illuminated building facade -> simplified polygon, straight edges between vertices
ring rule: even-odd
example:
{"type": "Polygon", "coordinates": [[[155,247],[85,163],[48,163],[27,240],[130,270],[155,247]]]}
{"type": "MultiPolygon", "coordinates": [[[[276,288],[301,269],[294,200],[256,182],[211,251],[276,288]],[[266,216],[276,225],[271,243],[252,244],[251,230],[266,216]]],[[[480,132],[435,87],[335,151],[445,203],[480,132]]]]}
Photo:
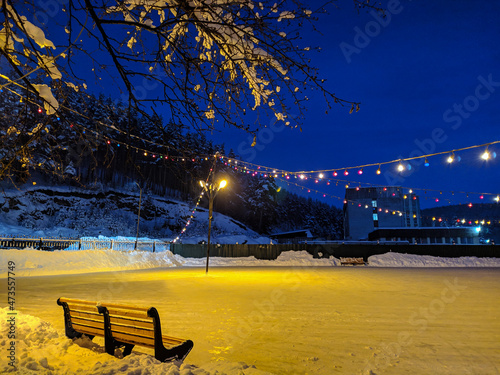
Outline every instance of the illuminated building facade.
{"type": "Polygon", "coordinates": [[[356,188],[347,188],[346,191],[344,205],[344,238],[347,240],[368,240],[368,234],[380,228],[402,228],[421,227],[420,205],[418,196],[412,193],[405,193],[401,187],[372,187],[364,188],[358,187],[356,188]]]}

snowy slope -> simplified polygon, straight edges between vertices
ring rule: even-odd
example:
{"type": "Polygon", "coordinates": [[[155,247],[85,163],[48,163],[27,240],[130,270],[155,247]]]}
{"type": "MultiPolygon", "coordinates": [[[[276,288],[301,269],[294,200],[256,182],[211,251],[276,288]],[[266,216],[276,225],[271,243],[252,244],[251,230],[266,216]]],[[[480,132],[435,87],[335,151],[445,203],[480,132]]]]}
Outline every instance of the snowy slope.
{"type": "MultiPolygon", "coordinates": [[[[59,188],[38,186],[19,190],[6,190],[0,197],[0,235],[19,236],[52,237],[111,236],[126,236],[135,237],[137,229],[139,194],[132,187],[128,190],[107,190],[95,191],[78,189],[69,187],[59,188]]],[[[193,218],[181,240],[185,243],[195,243],[206,239],[208,228],[208,210],[200,207],[193,213],[195,202],[190,205],[184,202],[143,194],[141,205],[141,217],[139,223],[139,235],[160,239],[173,239],[179,235],[192,214],[193,218]]],[[[212,227],[213,242],[224,243],[228,241],[255,243],[269,243],[269,239],[264,238],[244,225],[226,216],[214,212],[212,227]]]]}

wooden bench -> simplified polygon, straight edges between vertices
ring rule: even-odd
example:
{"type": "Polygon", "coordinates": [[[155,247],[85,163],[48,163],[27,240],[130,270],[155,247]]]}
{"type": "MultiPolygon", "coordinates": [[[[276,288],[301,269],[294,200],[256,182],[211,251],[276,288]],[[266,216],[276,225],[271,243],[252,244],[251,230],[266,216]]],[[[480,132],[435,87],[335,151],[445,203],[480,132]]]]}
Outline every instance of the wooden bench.
{"type": "Polygon", "coordinates": [[[367,261],[366,263],[363,258],[356,258],[348,257],[342,258],[341,256],[340,261],[341,265],[366,265],[367,261]]]}
{"type": "Polygon", "coordinates": [[[70,338],[81,337],[83,333],[92,339],[96,336],[104,337],[105,349],[108,354],[114,355],[115,348],[124,347],[123,356],[129,355],[135,345],[154,348],[155,358],[162,362],[176,360],[183,360],[193,348],[193,341],[162,335],[159,314],[154,307],[148,308],[108,303],[100,303],[60,297],[57,301],[58,305],[62,306],[64,311],[65,328],[66,336],[70,338]]]}

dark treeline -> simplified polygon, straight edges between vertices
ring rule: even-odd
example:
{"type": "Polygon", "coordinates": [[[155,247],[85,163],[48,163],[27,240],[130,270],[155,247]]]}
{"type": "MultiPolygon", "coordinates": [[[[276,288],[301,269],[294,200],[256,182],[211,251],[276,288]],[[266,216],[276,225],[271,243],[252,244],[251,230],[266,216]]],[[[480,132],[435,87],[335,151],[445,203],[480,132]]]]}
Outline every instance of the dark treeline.
{"type": "MultiPolygon", "coordinates": [[[[67,184],[89,188],[107,186],[118,188],[137,183],[144,189],[161,196],[167,196],[194,203],[201,192],[199,181],[206,180],[214,163],[216,153],[225,154],[224,146],[212,144],[203,134],[189,131],[183,125],[167,121],[160,116],[146,117],[128,110],[121,103],[104,96],[95,97],[81,94],[71,89],[66,91],[66,96],[61,109],[61,117],[45,115],[42,109],[31,103],[27,94],[16,95],[6,90],[0,93],[0,140],[3,146],[0,152],[1,181],[18,185],[29,182],[38,182],[55,185],[67,184]]],[[[217,160],[215,164],[216,179],[226,178],[229,186],[219,192],[214,209],[243,223],[260,233],[264,233],[309,228],[316,236],[329,239],[338,239],[342,237],[342,213],[340,209],[310,198],[305,198],[280,189],[272,178],[253,177],[217,160]]],[[[208,203],[202,200],[201,205],[205,207],[208,203]]],[[[228,156],[235,157],[230,149],[228,156]]]]}

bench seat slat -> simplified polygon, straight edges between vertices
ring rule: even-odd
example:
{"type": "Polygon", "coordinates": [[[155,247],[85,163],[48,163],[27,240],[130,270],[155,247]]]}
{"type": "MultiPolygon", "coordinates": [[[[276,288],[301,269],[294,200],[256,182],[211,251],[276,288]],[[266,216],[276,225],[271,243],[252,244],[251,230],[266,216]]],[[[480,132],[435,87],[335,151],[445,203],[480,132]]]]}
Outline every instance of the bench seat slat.
{"type": "Polygon", "coordinates": [[[68,304],[70,311],[75,311],[90,312],[98,314],[98,311],[96,307],[94,306],[80,305],[72,304],[68,304]]]}
{"type": "Polygon", "coordinates": [[[147,338],[154,338],[154,330],[149,330],[128,326],[118,325],[111,323],[111,330],[114,336],[115,331],[117,333],[130,334],[135,336],[139,336],[147,338]]]}
{"type": "Polygon", "coordinates": [[[86,305],[95,307],[96,305],[96,303],[92,301],[90,301],[75,299],[61,297],[59,300],[60,302],[64,302],[68,304],[68,305],[75,304],[86,305]]]}
{"type": "Polygon", "coordinates": [[[75,330],[81,333],[87,334],[90,335],[98,336],[102,337],[104,335],[104,331],[105,330],[96,328],[88,327],[88,326],[75,323],[71,324],[75,330]]]}
{"type": "Polygon", "coordinates": [[[125,310],[130,310],[141,311],[145,313],[150,309],[148,308],[130,305],[126,305],[110,303],[101,303],[100,305],[107,308],[110,310],[113,308],[125,310]]]}
{"type": "Polygon", "coordinates": [[[104,320],[102,315],[97,312],[93,313],[87,312],[83,312],[76,310],[70,310],[71,316],[74,317],[79,317],[83,319],[90,319],[97,320],[103,322],[104,320]]]}
{"type": "Polygon", "coordinates": [[[101,321],[103,320],[99,321],[87,319],[81,319],[77,317],[72,317],[72,323],[73,327],[76,324],[80,326],[86,326],[91,327],[102,330],[104,333],[103,323],[105,322],[101,321]]]}
{"type": "Polygon", "coordinates": [[[113,332],[113,338],[121,342],[136,345],[144,346],[149,347],[153,347],[154,349],[154,338],[149,338],[138,336],[134,336],[129,334],[125,334],[118,332],[113,332]]]}
{"type": "MultiPolygon", "coordinates": [[[[112,333],[113,337],[119,341],[139,345],[154,347],[154,333],[149,337],[141,335],[126,331],[116,330],[112,328],[112,333]]],[[[164,346],[168,349],[179,345],[186,341],[185,339],[177,338],[169,336],[162,336],[164,346]]]]}
{"type": "Polygon", "coordinates": [[[147,310],[144,312],[135,311],[127,310],[129,311],[124,310],[120,310],[113,308],[108,308],[108,311],[110,315],[111,316],[115,315],[116,316],[124,317],[137,318],[146,320],[150,320],[151,319],[147,314],[147,310]]]}
{"type": "Polygon", "coordinates": [[[111,323],[128,326],[134,326],[146,329],[154,329],[152,318],[150,318],[147,320],[141,320],[134,318],[124,317],[113,315],[114,316],[110,316],[110,319],[111,323]]]}
{"type": "Polygon", "coordinates": [[[188,340],[183,339],[169,336],[162,336],[162,340],[164,344],[170,345],[172,346],[176,346],[188,340]]]}

